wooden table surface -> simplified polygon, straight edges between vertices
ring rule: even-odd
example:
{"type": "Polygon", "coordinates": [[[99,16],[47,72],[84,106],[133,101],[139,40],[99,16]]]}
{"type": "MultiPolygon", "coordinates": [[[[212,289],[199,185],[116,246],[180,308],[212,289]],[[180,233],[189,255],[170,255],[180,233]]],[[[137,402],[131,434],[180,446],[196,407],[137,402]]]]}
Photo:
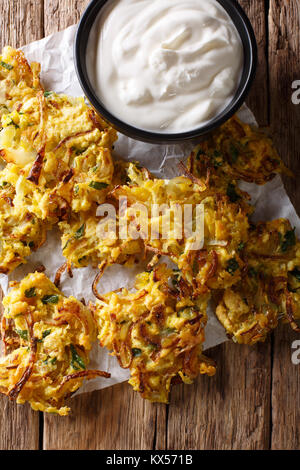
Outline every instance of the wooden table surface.
{"type": "MultiPolygon", "coordinates": [[[[286,325],[278,329],[266,343],[251,348],[239,346],[229,343],[211,350],[209,355],[218,362],[218,372],[214,378],[200,377],[193,386],[177,386],[172,393],[170,406],[145,403],[126,383],[100,392],[96,392],[73,399],[72,404],[73,412],[68,418],[62,418],[31,411],[28,405],[18,406],[4,398],[0,398],[0,449],[186,449],[300,449],[300,367],[291,363],[291,344],[298,337],[286,325]]],[[[291,103],[292,82],[300,78],[300,5],[297,0],[239,0],[251,19],[255,31],[259,49],[259,65],[256,81],[248,101],[260,124],[272,128],[279,151],[285,162],[296,173],[296,178],[285,182],[289,194],[299,213],[300,207],[300,191],[298,179],[300,171],[300,107],[291,103]]],[[[0,48],[5,45],[18,47],[62,29],[77,22],[89,0],[0,0],[0,48]]]]}

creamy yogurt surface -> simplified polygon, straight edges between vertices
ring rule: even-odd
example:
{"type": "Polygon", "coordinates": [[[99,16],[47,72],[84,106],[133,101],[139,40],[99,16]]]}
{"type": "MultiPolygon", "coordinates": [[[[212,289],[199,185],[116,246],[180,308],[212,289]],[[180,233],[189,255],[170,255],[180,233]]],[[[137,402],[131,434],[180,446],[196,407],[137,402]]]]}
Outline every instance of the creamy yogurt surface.
{"type": "Polygon", "coordinates": [[[239,84],[243,67],[243,46],[238,32],[228,14],[216,0],[110,0],[101,11],[94,25],[89,38],[87,58],[88,73],[92,85],[97,95],[110,113],[128,124],[140,129],[162,133],[178,133],[190,131],[203,125],[211,120],[223,110],[231,101],[239,84]]]}

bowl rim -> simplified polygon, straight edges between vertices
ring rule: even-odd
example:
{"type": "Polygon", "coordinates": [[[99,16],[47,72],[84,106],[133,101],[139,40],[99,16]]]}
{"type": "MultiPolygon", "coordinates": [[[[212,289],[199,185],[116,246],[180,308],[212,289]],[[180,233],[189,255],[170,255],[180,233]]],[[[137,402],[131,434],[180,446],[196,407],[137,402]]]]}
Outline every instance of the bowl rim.
{"type": "Polygon", "coordinates": [[[189,131],[173,133],[162,133],[141,129],[127,123],[114,115],[106,108],[97,95],[92,86],[89,79],[86,64],[86,51],[91,30],[101,10],[109,0],[92,0],[87,7],[82,16],[77,28],[74,47],[74,57],[76,74],[80,84],[87,98],[96,111],[118,131],[134,139],[141,141],[160,144],[163,143],[176,143],[195,139],[207,134],[223,124],[234,115],[243,104],[249,92],[254,80],[256,73],[258,57],[258,49],[254,30],[248,17],[243,9],[236,0],[216,0],[224,8],[231,18],[241,38],[244,48],[244,64],[242,77],[239,86],[232,101],[212,120],[206,124],[189,131]],[[242,37],[241,31],[237,24],[237,20],[241,22],[246,39],[248,50],[245,50],[245,42],[242,37]],[[94,20],[90,21],[91,13],[94,13],[94,20]],[[243,78],[244,71],[247,75],[243,78]],[[82,62],[82,55],[84,58],[82,62]]]}

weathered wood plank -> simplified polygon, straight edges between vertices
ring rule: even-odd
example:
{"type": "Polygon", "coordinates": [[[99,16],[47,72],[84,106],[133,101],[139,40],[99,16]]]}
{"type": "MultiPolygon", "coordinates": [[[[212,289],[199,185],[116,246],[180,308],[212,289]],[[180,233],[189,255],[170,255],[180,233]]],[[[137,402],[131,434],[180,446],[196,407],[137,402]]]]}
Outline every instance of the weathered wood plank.
{"type": "MultiPolygon", "coordinates": [[[[155,437],[162,435],[159,445],[164,445],[165,427],[161,433],[160,420],[156,432],[156,414],[159,407],[145,403],[131,389],[127,384],[122,384],[111,389],[82,396],[72,400],[71,404],[73,411],[72,415],[65,419],[48,416],[44,416],[44,449],[51,449],[149,449],[153,448],[155,437]]],[[[45,0],[45,34],[50,34],[77,22],[89,0],[45,0]]]]}
{"type": "Polygon", "coordinates": [[[20,47],[30,42],[41,38],[44,36],[43,27],[43,0],[1,0],[0,5],[1,30],[0,33],[0,50],[5,45],[10,45],[13,47],[20,47]]]}
{"type": "MultiPolygon", "coordinates": [[[[43,37],[43,0],[1,0],[0,5],[1,30],[0,33],[0,49],[6,45],[10,45],[14,47],[19,47],[29,42],[43,37]]],[[[24,406],[18,406],[14,403],[10,402],[6,397],[0,397],[0,421],[1,425],[0,442],[0,450],[15,450],[38,449],[39,445],[39,414],[32,411],[28,405],[24,406]]]]}
{"type": "Polygon", "coordinates": [[[70,401],[73,412],[69,417],[63,418],[52,416],[45,416],[44,437],[44,449],[100,450],[105,449],[117,450],[134,449],[152,449],[154,445],[156,416],[156,411],[159,407],[148,403],[143,400],[126,383],[117,385],[109,389],[77,397],[70,401]]]}
{"type": "Polygon", "coordinates": [[[48,35],[61,30],[79,21],[80,16],[89,2],[89,0],[44,0],[45,19],[44,22],[45,31],[45,35],[48,35]]]}
{"type": "Polygon", "coordinates": [[[255,114],[261,126],[266,126],[269,124],[268,119],[268,85],[267,46],[266,15],[266,9],[265,5],[267,2],[260,0],[239,0],[240,5],[242,6],[250,19],[254,28],[258,47],[258,67],[255,81],[248,98],[247,103],[251,110],[255,111],[255,114]]]}
{"type": "Polygon", "coordinates": [[[201,376],[193,386],[181,386],[173,391],[169,408],[167,448],[172,449],[229,450],[233,449],[254,450],[267,449],[269,445],[270,398],[270,342],[251,348],[228,343],[212,350],[209,355],[218,363],[217,375],[212,378],[201,376]]]}
{"type": "MultiPolygon", "coordinates": [[[[294,171],[296,178],[285,181],[288,192],[299,213],[300,209],[300,195],[299,186],[300,164],[300,105],[296,106],[291,102],[292,88],[292,81],[300,79],[300,69],[299,65],[300,51],[300,6],[298,0],[271,0],[269,18],[270,40],[269,62],[270,66],[271,125],[278,148],[288,167],[294,171]]],[[[273,368],[272,407],[272,449],[300,449],[300,399],[299,395],[300,377],[300,366],[293,365],[291,359],[291,347],[293,340],[298,337],[286,326],[279,329],[275,334],[273,368]]]]}
{"type": "MultiPolygon", "coordinates": [[[[168,414],[167,449],[265,449],[269,448],[270,425],[271,349],[269,340],[266,344],[257,346],[253,348],[243,347],[229,343],[214,349],[209,355],[215,359],[218,365],[218,371],[215,378],[201,377],[192,387],[180,386],[173,392],[168,414]]],[[[266,14],[264,1],[258,0],[240,0],[241,4],[245,9],[253,25],[258,40],[259,56],[259,66],[256,80],[249,99],[249,103],[260,124],[266,125],[268,121],[268,92],[266,50],[266,14]]]]}

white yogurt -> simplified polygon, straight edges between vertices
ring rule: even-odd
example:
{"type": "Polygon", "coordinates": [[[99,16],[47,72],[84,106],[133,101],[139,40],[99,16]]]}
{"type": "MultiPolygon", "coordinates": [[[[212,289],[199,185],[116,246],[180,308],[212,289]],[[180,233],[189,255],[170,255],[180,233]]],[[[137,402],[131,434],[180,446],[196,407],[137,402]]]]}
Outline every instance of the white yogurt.
{"type": "Polygon", "coordinates": [[[110,0],[102,10],[94,26],[89,39],[87,61],[90,80],[98,96],[107,109],[117,118],[140,129],[162,133],[173,133],[190,131],[208,122],[222,111],[232,99],[239,85],[243,63],[243,46],[238,32],[228,14],[216,0],[110,0]]]}

